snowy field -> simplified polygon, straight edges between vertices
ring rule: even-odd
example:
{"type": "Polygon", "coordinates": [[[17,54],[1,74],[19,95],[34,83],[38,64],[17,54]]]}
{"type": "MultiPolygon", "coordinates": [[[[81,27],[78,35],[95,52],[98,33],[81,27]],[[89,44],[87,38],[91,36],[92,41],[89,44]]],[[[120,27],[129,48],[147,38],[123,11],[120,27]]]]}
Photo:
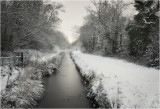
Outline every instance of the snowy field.
{"type": "Polygon", "coordinates": [[[73,60],[74,59],[75,63],[79,68],[82,75],[84,77],[89,80],[90,85],[90,88],[88,92],[88,96],[90,97],[94,95],[96,100],[101,107],[109,107],[116,108],[114,107],[129,108],[159,108],[159,70],[154,69],[145,67],[130,63],[124,60],[120,60],[111,58],[104,57],[81,53],[82,52],[73,52],[72,55],[73,60]]]}

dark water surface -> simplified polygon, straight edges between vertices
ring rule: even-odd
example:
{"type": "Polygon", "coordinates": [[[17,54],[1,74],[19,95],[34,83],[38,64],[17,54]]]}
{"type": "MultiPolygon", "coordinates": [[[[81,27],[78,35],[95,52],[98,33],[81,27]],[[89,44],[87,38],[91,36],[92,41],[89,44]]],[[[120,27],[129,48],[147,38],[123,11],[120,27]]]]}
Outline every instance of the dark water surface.
{"type": "Polygon", "coordinates": [[[92,108],[92,105],[90,101],[86,97],[86,91],[81,81],[81,76],[80,78],[79,72],[77,72],[76,68],[71,58],[70,57],[69,53],[66,53],[66,54],[59,68],[60,72],[58,70],[52,77],[48,77],[44,78],[44,82],[45,88],[44,96],[37,106],[37,108],[92,108]]]}

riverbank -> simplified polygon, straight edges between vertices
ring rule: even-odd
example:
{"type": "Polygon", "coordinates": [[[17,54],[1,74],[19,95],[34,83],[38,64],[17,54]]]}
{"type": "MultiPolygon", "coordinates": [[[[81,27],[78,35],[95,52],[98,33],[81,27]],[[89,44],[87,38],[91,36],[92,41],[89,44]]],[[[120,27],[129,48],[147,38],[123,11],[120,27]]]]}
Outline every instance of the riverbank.
{"type": "Polygon", "coordinates": [[[72,52],[72,54],[71,55],[75,63],[81,74],[85,84],[88,86],[88,92],[87,96],[92,100],[94,101],[95,107],[104,108],[140,108],[144,107],[157,108],[159,107],[159,87],[159,70],[153,68],[149,68],[141,66],[122,60],[120,60],[112,58],[104,57],[78,52],[72,52]]]}
{"type": "Polygon", "coordinates": [[[42,53],[38,51],[34,51],[30,50],[30,51],[25,52],[25,66],[24,68],[9,66],[1,66],[1,81],[3,81],[1,85],[1,107],[4,108],[30,108],[35,106],[36,104],[37,106],[37,101],[43,96],[44,88],[43,84],[42,83],[42,78],[46,76],[51,76],[59,66],[63,57],[64,52],[54,53],[42,53]]]}

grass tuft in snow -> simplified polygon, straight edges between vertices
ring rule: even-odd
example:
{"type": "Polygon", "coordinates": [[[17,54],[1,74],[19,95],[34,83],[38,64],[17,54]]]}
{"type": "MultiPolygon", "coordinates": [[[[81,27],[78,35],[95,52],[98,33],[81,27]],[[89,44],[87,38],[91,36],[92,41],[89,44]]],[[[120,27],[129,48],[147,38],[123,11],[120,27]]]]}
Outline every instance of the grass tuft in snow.
{"type": "Polygon", "coordinates": [[[21,77],[19,78],[18,78],[14,84],[6,89],[6,92],[1,94],[2,96],[1,100],[2,102],[1,106],[3,107],[1,108],[22,108],[22,107],[24,108],[31,107],[35,105],[36,105],[37,102],[36,101],[41,98],[44,90],[43,85],[42,86],[41,81],[37,80],[33,80],[29,78],[25,78],[21,77]]]}

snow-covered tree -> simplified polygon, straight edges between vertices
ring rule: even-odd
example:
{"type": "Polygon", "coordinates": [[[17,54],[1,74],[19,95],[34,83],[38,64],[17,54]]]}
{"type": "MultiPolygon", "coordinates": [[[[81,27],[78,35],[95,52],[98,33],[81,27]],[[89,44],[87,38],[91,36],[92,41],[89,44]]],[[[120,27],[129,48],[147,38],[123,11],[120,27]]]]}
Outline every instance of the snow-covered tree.
{"type": "Polygon", "coordinates": [[[155,62],[153,62],[154,60],[158,58],[158,52],[159,52],[158,48],[159,43],[158,45],[159,34],[158,36],[159,30],[159,18],[156,14],[159,10],[159,5],[158,1],[149,0],[143,1],[145,0],[135,0],[135,7],[139,14],[135,15],[133,23],[129,24],[128,29],[127,27],[130,40],[129,49],[131,57],[132,56],[136,57],[137,59],[141,59],[142,57],[142,60],[146,59],[148,60],[144,63],[149,65],[149,64],[151,61],[152,60],[152,64],[154,64],[153,63],[157,65],[158,64],[158,60],[155,62]]]}

